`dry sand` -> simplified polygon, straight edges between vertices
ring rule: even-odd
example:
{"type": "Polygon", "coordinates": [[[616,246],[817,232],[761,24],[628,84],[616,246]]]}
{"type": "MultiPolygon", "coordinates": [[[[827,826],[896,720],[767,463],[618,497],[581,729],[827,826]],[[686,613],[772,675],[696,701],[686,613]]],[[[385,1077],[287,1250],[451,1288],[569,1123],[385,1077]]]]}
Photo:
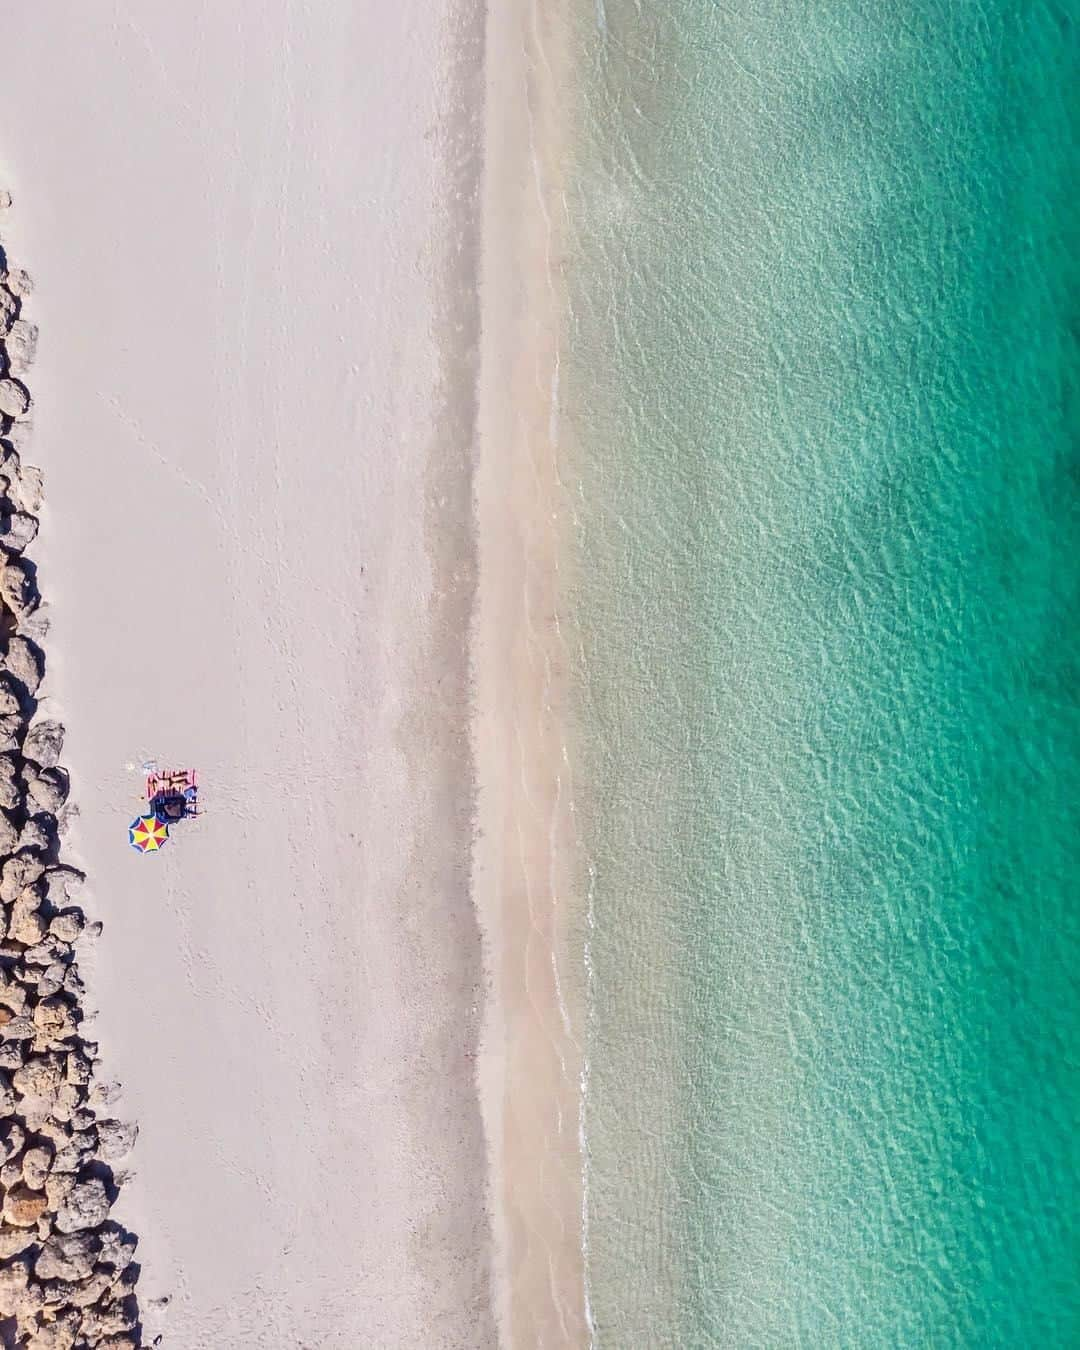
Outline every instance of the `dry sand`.
{"type": "Polygon", "coordinates": [[[135,1172],[115,1215],[138,1233],[148,1340],[160,1330],[166,1350],[482,1346],[492,1345],[484,1145],[472,1063],[482,998],[478,931],[469,892],[473,792],[466,732],[466,634],[475,570],[469,527],[476,339],[476,125],[482,34],[446,0],[335,4],[77,6],[49,0],[6,13],[0,178],[17,199],[6,228],[12,251],[35,274],[39,345],[31,458],[45,467],[47,498],[37,556],[52,618],[46,706],[68,725],[67,760],[82,813],[68,842],[90,878],[90,911],[106,925],[88,976],[104,1062],[126,1085],[120,1109],[140,1123],[135,1172]],[[153,858],[129,851],[125,826],[140,802],[142,760],[199,767],[206,813],[153,858]]]}

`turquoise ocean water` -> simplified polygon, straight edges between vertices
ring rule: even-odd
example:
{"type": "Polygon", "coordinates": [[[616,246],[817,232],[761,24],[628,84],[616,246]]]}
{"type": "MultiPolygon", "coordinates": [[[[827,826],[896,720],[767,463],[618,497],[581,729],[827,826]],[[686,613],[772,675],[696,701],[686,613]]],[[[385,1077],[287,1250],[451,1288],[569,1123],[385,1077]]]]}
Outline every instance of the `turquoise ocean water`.
{"type": "Polygon", "coordinates": [[[567,189],[569,318],[561,388],[577,555],[579,805],[592,880],[589,922],[588,1249],[595,1342],[605,1350],[731,1346],[1071,1346],[1080,1344],[1080,606],[1078,339],[1078,4],[961,0],[861,0],[584,0],[577,18],[576,155],[567,189]]]}

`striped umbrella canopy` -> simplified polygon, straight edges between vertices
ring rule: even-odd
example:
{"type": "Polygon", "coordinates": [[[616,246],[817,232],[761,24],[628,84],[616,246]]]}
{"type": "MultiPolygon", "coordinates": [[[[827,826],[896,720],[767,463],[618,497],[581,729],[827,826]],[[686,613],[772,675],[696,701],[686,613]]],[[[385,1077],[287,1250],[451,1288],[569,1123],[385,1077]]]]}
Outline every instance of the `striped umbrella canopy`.
{"type": "Polygon", "coordinates": [[[136,817],[129,827],[129,840],[131,847],[142,853],[160,850],[168,839],[168,827],[153,815],[136,817]]]}

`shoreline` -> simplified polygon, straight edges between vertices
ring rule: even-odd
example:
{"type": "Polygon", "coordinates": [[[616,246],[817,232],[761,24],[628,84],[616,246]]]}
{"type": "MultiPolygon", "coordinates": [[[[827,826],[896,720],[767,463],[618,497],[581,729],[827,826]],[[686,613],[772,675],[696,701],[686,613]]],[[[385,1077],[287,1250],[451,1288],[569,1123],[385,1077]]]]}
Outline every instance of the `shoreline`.
{"type": "Polygon", "coordinates": [[[583,1099],[585,1010],[582,953],[575,949],[585,893],[574,821],[565,715],[569,658],[559,613],[566,564],[564,499],[559,470],[558,385],[563,304],[557,288],[560,150],[565,132],[556,108],[568,50],[563,38],[564,15],[544,16],[525,3],[489,12],[481,296],[483,312],[477,501],[479,581],[473,636],[476,709],[472,731],[478,786],[475,886],[490,983],[477,1069],[489,1156],[497,1318],[505,1346],[588,1345],[591,1340],[584,1257],[583,1099]]]}

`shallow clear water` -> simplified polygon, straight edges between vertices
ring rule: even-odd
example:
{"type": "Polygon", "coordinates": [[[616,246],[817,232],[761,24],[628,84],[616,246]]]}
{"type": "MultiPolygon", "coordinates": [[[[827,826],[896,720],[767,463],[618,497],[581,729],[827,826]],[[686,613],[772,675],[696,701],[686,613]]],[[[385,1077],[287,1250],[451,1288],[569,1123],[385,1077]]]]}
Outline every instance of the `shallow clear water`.
{"type": "Polygon", "coordinates": [[[589,1230],[591,1291],[597,1346],[1061,1346],[1080,1343],[1078,1248],[1080,949],[1079,495],[1077,490],[1077,4],[839,3],[588,0],[579,13],[578,155],[568,194],[570,319],[561,412],[575,454],[579,714],[585,839],[593,874],[590,939],[589,1230]]]}

